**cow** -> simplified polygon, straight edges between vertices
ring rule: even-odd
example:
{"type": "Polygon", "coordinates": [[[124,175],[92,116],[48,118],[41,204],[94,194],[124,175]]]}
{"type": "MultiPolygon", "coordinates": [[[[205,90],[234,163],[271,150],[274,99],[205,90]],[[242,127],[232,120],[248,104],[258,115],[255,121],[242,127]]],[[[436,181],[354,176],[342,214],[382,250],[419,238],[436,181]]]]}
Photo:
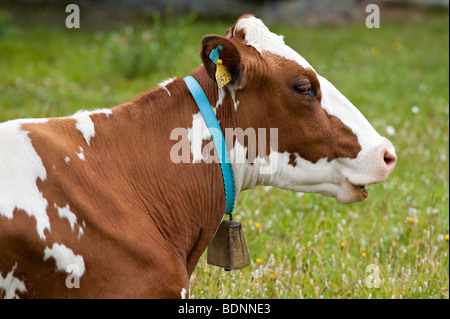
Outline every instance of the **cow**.
{"type": "MultiPolygon", "coordinates": [[[[132,100],[113,108],[78,112],[71,116],[60,118],[10,120],[0,124],[0,298],[189,298],[189,278],[224,216],[225,205],[224,184],[218,162],[214,147],[207,147],[212,137],[200,128],[199,134],[194,134],[198,125],[205,124],[183,78],[173,78],[132,100]],[[178,160],[186,144],[189,160],[178,160]]],[[[333,197],[344,204],[362,201],[368,197],[367,185],[383,182],[393,172],[397,159],[393,145],[377,133],[357,108],[301,56],[285,44],[283,37],[273,33],[255,16],[247,14],[240,17],[226,32],[225,36],[209,35],[202,38],[200,54],[203,64],[191,74],[206,94],[222,130],[275,130],[276,136],[257,134],[254,140],[236,133],[227,142],[235,183],[236,194],[259,185],[269,185],[299,192],[311,192],[333,197]],[[229,75],[229,83],[219,88],[215,75],[218,66],[210,57],[211,52],[220,46],[219,56],[229,75]],[[256,142],[258,153],[250,152],[256,142]]]]}

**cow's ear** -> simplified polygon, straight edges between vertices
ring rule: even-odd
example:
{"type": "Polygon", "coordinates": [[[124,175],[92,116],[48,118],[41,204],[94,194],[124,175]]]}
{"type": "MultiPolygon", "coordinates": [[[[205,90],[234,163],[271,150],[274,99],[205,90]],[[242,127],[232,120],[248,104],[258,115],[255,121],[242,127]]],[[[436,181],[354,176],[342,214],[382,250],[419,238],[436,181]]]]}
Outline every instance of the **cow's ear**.
{"type": "Polygon", "coordinates": [[[231,84],[239,84],[241,80],[243,70],[241,60],[241,56],[238,49],[230,39],[221,36],[213,35],[203,37],[202,42],[201,58],[210,77],[216,82],[216,73],[217,63],[214,59],[214,53],[212,59],[210,57],[212,51],[215,50],[218,55],[218,59],[222,60],[222,63],[230,73],[231,77],[231,84]]]}

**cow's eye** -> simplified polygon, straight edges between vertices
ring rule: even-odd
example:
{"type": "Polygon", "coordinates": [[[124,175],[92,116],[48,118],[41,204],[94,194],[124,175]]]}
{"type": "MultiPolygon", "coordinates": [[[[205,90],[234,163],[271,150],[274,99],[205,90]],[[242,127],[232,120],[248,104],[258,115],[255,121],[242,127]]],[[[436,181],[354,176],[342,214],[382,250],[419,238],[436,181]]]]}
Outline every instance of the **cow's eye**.
{"type": "Polygon", "coordinates": [[[296,84],[294,87],[296,92],[300,94],[307,95],[315,95],[315,91],[313,86],[312,86],[311,82],[307,81],[296,84]]]}

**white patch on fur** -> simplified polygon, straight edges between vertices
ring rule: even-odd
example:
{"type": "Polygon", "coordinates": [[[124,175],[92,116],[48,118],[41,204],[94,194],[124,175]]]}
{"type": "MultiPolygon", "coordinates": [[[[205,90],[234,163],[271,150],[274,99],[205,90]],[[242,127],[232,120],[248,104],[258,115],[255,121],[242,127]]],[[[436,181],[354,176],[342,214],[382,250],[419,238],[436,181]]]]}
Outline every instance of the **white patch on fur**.
{"type": "Polygon", "coordinates": [[[247,18],[241,19],[237,22],[234,32],[235,36],[236,31],[243,30],[245,33],[245,44],[252,46],[262,55],[263,51],[267,51],[285,58],[296,62],[303,67],[313,69],[311,65],[295,51],[284,43],[284,37],[271,32],[260,19],[252,16],[247,18]]]}
{"type": "Polygon", "coordinates": [[[327,159],[321,159],[315,164],[296,156],[296,167],[288,164],[290,154],[286,152],[282,153],[272,150],[267,158],[262,158],[258,156],[250,166],[247,157],[247,148],[236,141],[234,146],[230,151],[230,156],[232,163],[236,188],[236,194],[239,194],[242,190],[249,189],[259,185],[269,185],[301,192],[309,192],[320,193],[329,196],[335,195],[339,186],[329,183],[321,184],[321,180],[326,181],[334,177],[333,165],[327,165],[327,159]],[[264,171],[270,172],[270,174],[263,174],[264,171]]]}
{"type": "Polygon", "coordinates": [[[113,112],[109,109],[101,109],[93,111],[79,111],[70,117],[76,120],[76,127],[82,134],[89,147],[90,145],[90,141],[95,135],[95,131],[94,124],[91,118],[91,115],[96,114],[103,113],[108,117],[113,112]]]}
{"type": "Polygon", "coordinates": [[[180,295],[181,293],[181,299],[186,299],[187,297],[187,290],[184,288],[182,288],[180,295]]]}
{"type": "Polygon", "coordinates": [[[36,218],[36,228],[39,236],[43,241],[46,238],[44,234],[45,229],[50,230],[50,222],[46,211],[48,203],[39,190],[36,183],[38,179],[45,181],[47,177],[47,173],[41,159],[36,152],[26,131],[22,130],[21,125],[27,123],[44,123],[48,121],[47,119],[37,119],[35,120],[18,120],[10,121],[0,124],[0,215],[9,219],[13,219],[13,213],[15,209],[22,210],[29,216],[36,218]]]}
{"type": "Polygon", "coordinates": [[[67,219],[69,223],[72,230],[73,232],[74,230],[74,228],[77,223],[77,219],[75,214],[70,211],[70,208],[68,204],[65,207],[61,208],[54,204],[54,207],[58,210],[58,214],[61,219],[63,218],[67,219]]]}
{"type": "Polygon", "coordinates": [[[81,147],[79,147],[80,151],[79,153],[76,153],[79,158],[84,161],[85,161],[85,157],[83,152],[84,152],[83,148],[81,147]]]}
{"type": "Polygon", "coordinates": [[[226,95],[225,87],[221,87],[223,88],[218,88],[218,100],[217,100],[215,108],[213,107],[214,112],[216,113],[216,108],[223,104],[223,101],[226,95]]]}
{"type": "Polygon", "coordinates": [[[159,87],[163,89],[167,92],[170,97],[171,95],[171,94],[169,90],[168,90],[166,86],[170,83],[171,83],[177,78],[175,77],[173,78],[171,78],[164,81],[158,84],[159,87]]]}
{"type": "Polygon", "coordinates": [[[20,299],[16,292],[25,293],[26,293],[27,290],[25,285],[24,282],[15,277],[14,278],[14,273],[17,267],[17,262],[13,267],[11,271],[3,278],[1,271],[0,274],[0,290],[2,290],[6,293],[3,296],[4,299],[20,299]]]}
{"type": "Polygon", "coordinates": [[[79,231],[78,238],[79,239],[84,233],[84,228],[83,230],[82,226],[79,226],[78,231],[79,231]]]}
{"type": "Polygon", "coordinates": [[[250,189],[257,185],[259,177],[259,174],[252,173],[253,169],[253,165],[249,165],[247,159],[247,148],[242,145],[236,140],[234,147],[229,151],[230,159],[232,164],[232,168],[235,182],[235,187],[236,199],[241,191],[246,189],[250,189]]]}
{"type": "Polygon", "coordinates": [[[71,213],[69,204],[62,208],[58,207],[55,203],[54,206],[58,211],[58,214],[61,219],[65,218],[66,219],[67,219],[70,225],[72,231],[75,231],[75,226],[78,226],[78,233],[79,231],[78,238],[80,238],[82,234],[83,236],[84,231],[82,227],[78,225],[76,216],[72,211],[71,213]]]}
{"type": "Polygon", "coordinates": [[[322,97],[321,104],[328,114],[333,115],[340,119],[347,127],[351,128],[354,133],[358,138],[359,143],[362,148],[362,152],[384,143],[384,137],[380,136],[359,110],[338,90],[326,79],[319,75],[318,76],[322,93],[322,97]]]}
{"type": "Polygon", "coordinates": [[[202,114],[199,112],[193,115],[193,119],[192,128],[188,128],[188,138],[190,142],[191,148],[191,152],[193,155],[193,163],[197,163],[201,162],[202,158],[202,141],[210,139],[211,137],[209,130],[207,127],[202,114]]]}
{"type": "Polygon", "coordinates": [[[69,156],[65,157],[65,162],[68,163],[70,162],[70,158],[68,157],[69,156]]]}
{"type": "Polygon", "coordinates": [[[85,266],[83,257],[80,255],[75,255],[71,249],[67,248],[64,244],[60,244],[54,243],[51,248],[46,247],[44,251],[44,256],[43,260],[46,261],[50,258],[54,258],[56,265],[56,271],[64,272],[75,275],[79,278],[81,278],[85,271],[85,266]]]}
{"type": "Polygon", "coordinates": [[[237,108],[239,104],[239,101],[236,100],[236,98],[235,94],[236,90],[241,89],[239,88],[234,89],[229,87],[228,86],[228,91],[229,91],[233,101],[234,105],[235,112],[236,110],[237,112],[237,108]]]}
{"type": "Polygon", "coordinates": [[[76,121],[76,127],[82,134],[88,145],[89,146],[90,145],[90,141],[95,135],[94,123],[93,122],[90,116],[93,113],[86,111],[80,111],[78,112],[72,116],[76,121]]]}
{"type": "MultiPolygon", "coordinates": [[[[251,166],[246,158],[247,149],[236,141],[235,146],[230,150],[230,154],[234,175],[237,195],[243,190],[252,188],[259,185],[269,185],[298,192],[315,193],[334,197],[342,203],[355,202],[354,192],[346,181],[348,179],[353,185],[366,185],[383,181],[387,176],[384,168],[374,164],[362,170],[357,169],[371,160],[371,156],[379,158],[382,154],[376,155],[371,152],[366,154],[360,153],[356,159],[340,158],[329,161],[324,158],[314,163],[302,158],[297,154],[283,153],[272,150],[267,159],[258,156],[251,166]],[[289,164],[291,154],[295,157],[296,167],[289,164]],[[266,169],[271,174],[263,174],[266,169]]],[[[386,140],[383,144],[387,147],[391,144],[386,140]]],[[[385,148],[381,146],[380,150],[385,148]]]]}
{"type": "Polygon", "coordinates": [[[216,114],[216,110],[221,104],[222,106],[227,91],[229,92],[234,104],[234,108],[236,112],[239,104],[239,100],[236,100],[236,96],[235,92],[238,90],[242,89],[242,87],[232,87],[230,84],[226,86],[218,89],[218,99],[215,107],[212,107],[215,114],[216,114]]]}
{"type": "Polygon", "coordinates": [[[236,198],[242,190],[249,189],[259,185],[267,185],[271,184],[271,180],[278,170],[278,158],[276,155],[277,152],[272,151],[267,159],[258,155],[254,160],[254,162],[250,164],[247,158],[247,148],[242,145],[236,140],[234,146],[229,152],[233,170],[236,190],[236,198]]]}
{"type": "Polygon", "coordinates": [[[109,115],[112,114],[112,110],[110,109],[98,109],[94,111],[93,110],[93,114],[105,114],[108,119],[109,117],[109,115]]]}

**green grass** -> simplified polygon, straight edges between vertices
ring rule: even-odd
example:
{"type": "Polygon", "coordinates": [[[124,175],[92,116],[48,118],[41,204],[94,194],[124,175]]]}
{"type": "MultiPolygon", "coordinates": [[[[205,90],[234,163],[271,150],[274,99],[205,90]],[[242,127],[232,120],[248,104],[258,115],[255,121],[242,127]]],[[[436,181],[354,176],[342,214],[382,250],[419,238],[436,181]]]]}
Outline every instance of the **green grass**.
{"type": "MultiPolygon", "coordinates": [[[[422,20],[402,22],[382,22],[381,29],[367,29],[363,23],[339,27],[291,27],[280,25],[270,26],[273,31],[285,35],[286,42],[299,52],[324,76],[355,104],[382,135],[387,135],[396,147],[399,160],[396,170],[386,183],[370,187],[370,198],[364,203],[343,205],[330,198],[312,194],[300,194],[268,187],[261,187],[242,193],[237,202],[234,218],[243,224],[252,264],[243,270],[228,272],[206,264],[206,255],[202,257],[191,280],[191,298],[449,298],[449,89],[449,27],[448,14],[430,13],[422,20]],[[379,268],[380,288],[368,288],[365,280],[373,271],[365,272],[371,263],[379,268]]],[[[19,26],[5,13],[0,11],[0,121],[24,117],[65,116],[83,108],[111,107],[134,97],[170,77],[187,75],[201,64],[198,54],[201,37],[209,33],[223,34],[233,21],[199,21],[192,16],[167,20],[155,15],[150,24],[99,31],[71,30],[38,24],[19,26]]]]}

